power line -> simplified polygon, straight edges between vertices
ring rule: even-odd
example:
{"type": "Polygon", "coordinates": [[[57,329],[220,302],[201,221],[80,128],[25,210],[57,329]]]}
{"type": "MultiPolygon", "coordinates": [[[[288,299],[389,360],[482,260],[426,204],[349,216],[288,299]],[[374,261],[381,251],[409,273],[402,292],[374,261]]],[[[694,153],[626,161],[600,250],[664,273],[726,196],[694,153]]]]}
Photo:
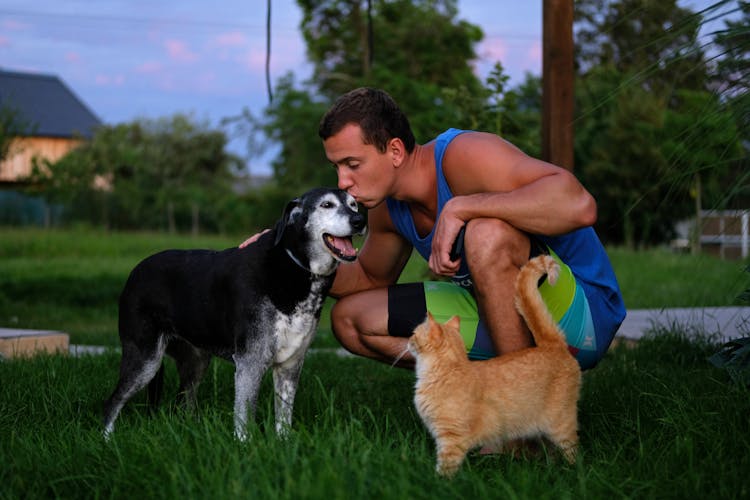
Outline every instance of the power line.
{"type": "MultiPolygon", "coordinates": [[[[137,24],[150,25],[154,24],[173,25],[181,27],[216,28],[229,28],[245,30],[249,29],[261,31],[265,31],[266,27],[260,24],[244,23],[225,21],[200,21],[183,19],[159,17],[140,17],[105,15],[81,14],[71,14],[60,12],[42,12],[0,9],[0,15],[14,16],[22,18],[47,18],[55,20],[82,21],[89,21],[98,23],[105,22],[129,24],[137,24]]],[[[291,31],[296,31],[296,28],[285,28],[291,31]]]]}
{"type": "MultiPolygon", "coordinates": [[[[254,18],[253,23],[245,23],[226,21],[195,20],[161,17],[145,17],[87,14],[72,14],[61,12],[47,12],[0,9],[0,15],[16,16],[22,18],[48,18],[54,20],[65,20],[71,22],[89,21],[95,23],[108,22],[113,23],[150,25],[154,24],[171,25],[187,28],[202,28],[206,29],[219,28],[228,28],[266,32],[266,25],[258,24],[254,18]]],[[[484,32],[484,42],[491,39],[516,40],[541,40],[541,33],[503,33],[493,32],[484,32]]],[[[298,27],[273,26],[274,32],[285,31],[297,33],[298,27]]]]}

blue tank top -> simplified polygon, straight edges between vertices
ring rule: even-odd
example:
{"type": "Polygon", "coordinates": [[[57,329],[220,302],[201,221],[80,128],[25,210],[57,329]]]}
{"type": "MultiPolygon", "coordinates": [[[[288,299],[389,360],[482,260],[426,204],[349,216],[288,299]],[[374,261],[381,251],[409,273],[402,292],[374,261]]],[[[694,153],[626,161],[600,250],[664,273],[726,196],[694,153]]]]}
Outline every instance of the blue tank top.
{"type": "MultiPolygon", "coordinates": [[[[605,250],[593,228],[585,227],[563,235],[552,237],[541,235],[534,235],[536,239],[550,248],[568,265],[590,299],[594,296],[604,299],[602,304],[619,324],[625,316],[625,308],[617,281],[605,250]]],[[[410,242],[425,260],[429,260],[434,228],[423,239],[418,235],[408,204],[388,197],[386,201],[390,216],[397,231],[410,242]]],[[[449,129],[438,136],[435,140],[435,156],[438,198],[436,220],[439,216],[445,203],[453,197],[443,172],[442,162],[448,144],[456,137],[467,130],[449,129]]],[[[453,281],[463,287],[471,283],[465,256],[462,254],[461,266],[453,281]]]]}

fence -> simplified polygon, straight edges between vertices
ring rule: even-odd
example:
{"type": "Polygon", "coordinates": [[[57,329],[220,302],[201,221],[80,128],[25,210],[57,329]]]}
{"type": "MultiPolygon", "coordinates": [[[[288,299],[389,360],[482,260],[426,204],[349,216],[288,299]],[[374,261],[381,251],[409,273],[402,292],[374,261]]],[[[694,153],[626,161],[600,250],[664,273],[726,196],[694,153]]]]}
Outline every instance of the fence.
{"type": "Polygon", "coordinates": [[[728,210],[724,211],[701,211],[701,220],[700,245],[703,252],[714,254],[726,259],[747,258],[750,252],[750,210],[728,210]]]}

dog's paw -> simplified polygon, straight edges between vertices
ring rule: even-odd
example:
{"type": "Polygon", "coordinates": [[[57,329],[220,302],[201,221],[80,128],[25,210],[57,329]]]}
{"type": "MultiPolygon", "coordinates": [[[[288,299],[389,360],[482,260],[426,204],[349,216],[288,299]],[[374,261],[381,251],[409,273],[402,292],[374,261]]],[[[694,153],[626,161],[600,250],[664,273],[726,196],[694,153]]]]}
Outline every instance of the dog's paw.
{"type": "Polygon", "coordinates": [[[236,439],[241,442],[247,442],[248,438],[248,436],[247,431],[243,428],[236,428],[234,434],[236,439]]]}

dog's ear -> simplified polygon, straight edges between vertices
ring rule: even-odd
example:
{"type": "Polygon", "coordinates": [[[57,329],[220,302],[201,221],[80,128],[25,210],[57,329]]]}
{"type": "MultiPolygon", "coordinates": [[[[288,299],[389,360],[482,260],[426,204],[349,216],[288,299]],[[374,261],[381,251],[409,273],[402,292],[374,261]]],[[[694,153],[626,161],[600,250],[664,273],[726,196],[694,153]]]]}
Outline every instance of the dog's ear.
{"type": "Polygon", "coordinates": [[[285,228],[292,223],[295,215],[301,204],[301,198],[296,198],[287,203],[281,218],[277,223],[275,229],[275,235],[274,246],[278,245],[282,239],[285,228]]]}

